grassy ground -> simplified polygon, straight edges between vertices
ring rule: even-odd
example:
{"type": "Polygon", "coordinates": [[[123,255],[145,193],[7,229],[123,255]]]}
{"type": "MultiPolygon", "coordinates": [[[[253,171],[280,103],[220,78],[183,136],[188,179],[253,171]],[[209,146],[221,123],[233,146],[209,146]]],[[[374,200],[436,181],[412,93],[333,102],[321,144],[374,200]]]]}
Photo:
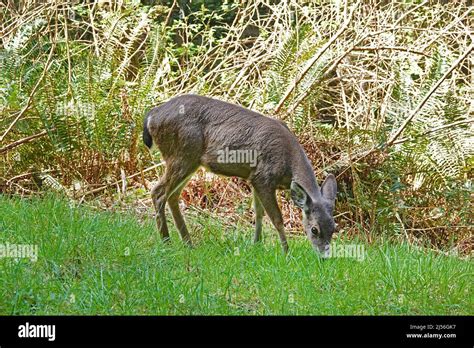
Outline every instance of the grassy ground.
{"type": "Polygon", "coordinates": [[[251,243],[252,229],[248,225],[239,228],[227,227],[210,217],[200,216],[189,220],[194,239],[199,239],[195,248],[190,250],[182,245],[174,229],[172,234],[173,242],[166,246],[157,240],[154,225],[151,219],[141,222],[134,216],[121,213],[97,212],[84,207],[74,208],[65,200],[52,197],[30,201],[0,197],[0,244],[38,244],[38,260],[0,258],[0,314],[220,314],[307,314],[318,315],[377,314],[474,314],[473,299],[473,262],[421,251],[405,245],[365,246],[367,255],[363,261],[347,258],[319,259],[305,239],[295,237],[290,240],[291,254],[284,256],[275,237],[276,233],[267,225],[265,243],[256,246],[251,243]]]}

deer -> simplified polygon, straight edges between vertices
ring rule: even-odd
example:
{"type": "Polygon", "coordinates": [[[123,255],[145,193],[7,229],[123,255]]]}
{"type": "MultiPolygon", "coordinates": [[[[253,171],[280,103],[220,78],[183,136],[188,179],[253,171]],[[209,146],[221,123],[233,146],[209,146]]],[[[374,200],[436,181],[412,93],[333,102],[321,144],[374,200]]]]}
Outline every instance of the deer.
{"type": "Polygon", "coordinates": [[[254,242],[259,243],[262,238],[262,221],[265,211],[278,234],[284,253],[288,253],[289,249],[284,227],[284,223],[276,195],[277,190],[290,190],[292,202],[302,210],[302,224],[306,235],[315,251],[324,258],[330,254],[330,242],[335,229],[335,223],[333,215],[337,191],[336,177],[332,174],[327,175],[320,188],[317,182],[311,163],[297,139],[284,122],[234,104],[203,96],[192,94],[185,94],[173,98],[147,112],[144,119],[143,136],[144,144],[151,150],[157,147],[165,164],[164,174],[150,192],[156,215],[156,224],[163,241],[169,241],[170,237],[165,214],[165,204],[169,206],[174,222],[183,242],[192,247],[192,241],[179,207],[179,201],[182,190],[196,170],[201,167],[218,175],[229,177],[239,177],[250,183],[252,187],[255,222],[254,242]],[[248,156],[235,157],[239,154],[256,154],[256,160],[250,161],[248,156]]]}

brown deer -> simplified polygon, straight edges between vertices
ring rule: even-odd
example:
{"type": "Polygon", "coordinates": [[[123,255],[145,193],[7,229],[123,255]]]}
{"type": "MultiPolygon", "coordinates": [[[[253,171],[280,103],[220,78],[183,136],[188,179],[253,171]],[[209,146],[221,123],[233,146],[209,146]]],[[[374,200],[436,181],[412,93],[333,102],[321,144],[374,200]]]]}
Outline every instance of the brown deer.
{"type": "Polygon", "coordinates": [[[291,197],[295,204],[302,209],[304,229],[315,250],[325,256],[329,255],[329,245],[335,226],[333,215],[337,188],[334,175],[328,175],[320,188],[317,182],[310,162],[296,138],[284,123],[236,105],[210,98],[196,95],[183,95],[174,98],[163,104],[150,110],[145,117],[143,135],[144,143],[151,149],[153,144],[158,147],[166,164],[165,174],[153,188],[151,194],[156,213],[157,226],[164,240],[169,240],[169,233],[165,217],[165,205],[167,201],[173,218],[184,242],[191,245],[191,239],[178,204],[181,191],[195,171],[202,166],[216,174],[240,177],[250,182],[253,188],[254,206],[256,218],[254,242],[261,241],[262,219],[265,211],[278,232],[284,251],[288,252],[288,244],[285,234],[282,216],[276,197],[276,189],[291,189],[291,197]]]}

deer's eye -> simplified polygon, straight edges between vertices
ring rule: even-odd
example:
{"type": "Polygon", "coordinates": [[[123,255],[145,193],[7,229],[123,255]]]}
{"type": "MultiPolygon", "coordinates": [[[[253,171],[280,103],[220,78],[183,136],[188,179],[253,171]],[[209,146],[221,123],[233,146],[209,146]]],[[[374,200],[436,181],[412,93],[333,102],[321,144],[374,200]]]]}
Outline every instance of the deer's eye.
{"type": "Polygon", "coordinates": [[[311,233],[316,236],[317,236],[319,232],[317,228],[318,227],[313,226],[311,229],[311,233]]]}

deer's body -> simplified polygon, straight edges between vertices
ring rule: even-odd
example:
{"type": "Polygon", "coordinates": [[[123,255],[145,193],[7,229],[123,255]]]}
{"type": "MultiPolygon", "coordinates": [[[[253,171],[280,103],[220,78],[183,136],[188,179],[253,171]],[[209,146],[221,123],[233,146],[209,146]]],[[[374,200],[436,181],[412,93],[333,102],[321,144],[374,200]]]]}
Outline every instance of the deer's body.
{"type": "Polygon", "coordinates": [[[293,200],[299,192],[304,195],[301,207],[306,203],[321,203],[319,220],[332,220],[332,211],[324,215],[326,209],[322,206],[325,201],[319,188],[310,163],[300,144],[284,123],[233,104],[197,95],[183,95],[172,99],[165,103],[152,109],[146,116],[144,126],[144,140],[147,146],[157,145],[166,164],[166,173],[152,190],[152,196],[157,214],[157,224],[163,238],[168,239],[169,235],[164,213],[166,201],[168,203],[177,227],[184,241],[190,244],[191,240],[178,206],[180,192],[193,173],[201,166],[217,174],[240,177],[249,181],[254,189],[254,202],[256,214],[256,226],[255,241],[261,240],[261,233],[263,212],[266,211],[279,234],[284,250],[288,248],[281,214],[275,195],[277,189],[292,189],[293,200]],[[224,150],[237,151],[256,154],[256,161],[223,161],[221,156],[224,150]]]}

